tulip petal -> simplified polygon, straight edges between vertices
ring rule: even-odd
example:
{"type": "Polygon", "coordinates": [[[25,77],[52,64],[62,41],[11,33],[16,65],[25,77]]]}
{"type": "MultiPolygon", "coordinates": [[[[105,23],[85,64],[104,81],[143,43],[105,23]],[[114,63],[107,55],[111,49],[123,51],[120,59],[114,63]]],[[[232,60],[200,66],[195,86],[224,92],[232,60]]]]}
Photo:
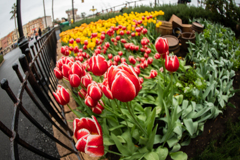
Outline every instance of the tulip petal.
{"type": "Polygon", "coordinates": [[[92,135],[88,136],[87,140],[87,144],[85,148],[85,153],[86,153],[93,157],[100,157],[104,155],[103,137],[99,135],[92,135]]]}
{"type": "Polygon", "coordinates": [[[88,135],[85,135],[85,136],[79,139],[75,145],[76,149],[82,152],[85,152],[85,150],[87,143],[87,139],[88,135]]]}
{"type": "Polygon", "coordinates": [[[83,129],[78,130],[76,133],[75,139],[76,138],[78,140],[83,137],[87,135],[90,135],[90,132],[86,129],[83,128],[83,129]]]}
{"type": "Polygon", "coordinates": [[[135,86],[131,80],[123,73],[119,71],[115,77],[114,81],[113,81],[111,90],[114,98],[115,98],[123,102],[127,102],[133,100],[135,98],[136,94],[136,90],[135,86]]]}

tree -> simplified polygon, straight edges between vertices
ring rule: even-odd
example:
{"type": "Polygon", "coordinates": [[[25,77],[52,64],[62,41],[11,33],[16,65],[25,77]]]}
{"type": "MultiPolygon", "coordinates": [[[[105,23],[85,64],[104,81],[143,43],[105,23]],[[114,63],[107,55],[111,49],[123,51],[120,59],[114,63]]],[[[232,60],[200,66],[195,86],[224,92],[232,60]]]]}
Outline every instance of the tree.
{"type": "Polygon", "coordinates": [[[17,8],[16,3],[14,3],[12,7],[12,11],[11,9],[10,14],[12,14],[11,18],[10,19],[10,20],[14,19],[15,25],[15,31],[18,39],[18,36],[17,29],[16,22],[17,8]]]}

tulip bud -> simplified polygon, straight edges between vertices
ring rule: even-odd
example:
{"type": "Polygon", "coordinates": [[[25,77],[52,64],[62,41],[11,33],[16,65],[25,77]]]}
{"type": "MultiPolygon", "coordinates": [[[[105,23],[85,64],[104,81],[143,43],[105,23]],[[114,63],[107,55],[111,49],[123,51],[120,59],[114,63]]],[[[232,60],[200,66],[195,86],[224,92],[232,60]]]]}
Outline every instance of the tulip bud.
{"type": "Polygon", "coordinates": [[[112,54],[108,54],[108,58],[111,59],[112,59],[113,55],[112,57],[112,54]]]}
{"type": "Polygon", "coordinates": [[[102,96],[102,92],[99,86],[98,85],[95,81],[92,81],[92,83],[88,85],[87,90],[88,95],[95,101],[98,101],[102,96]]]}
{"type": "Polygon", "coordinates": [[[147,60],[149,65],[151,65],[153,62],[153,58],[151,57],[150,56],[147,60]]]}
{"type": "Polygon", "coordinates": [[[62,73],[59,69],[60,68],[55,67],[54,69],[54,73],[57,78],[58,79],[62,79],[63,78],[63,74],[62,73]]]}
{"type": "Polygon", "coordinates": [[[170,72],[174,72],[178,70],[179,66],[179,61],[176,55],[172,56],[166,56],[165,64],[165,68],[170,72]]]}
{"type": "Polygon", "coordinates": [[[105,59],[102,55],[98,55],[96,56],[92,56],[89,61],[90,70],[91,70],[94,75],[99,76],[103,75],[107,70],[108,69],[108,65],[106,60],[105,59]]]}
{"type": "Polygon", "coordinates": [[[140,69],[138,67],[134,67],[134,70],[137,75],[141,74],[140,73],[140,69]]]}
{"type": "Polygon", "coordinates": [[[83,89],[82,89],[78,91],[78,95],[82,98],[85,99],[86,95],[87,95],[87,91],[83,89]]]}
{"type": "Polygon", "coordinates": [[[97,101],[94,101],[88,94],[85,99],[85,104],[89,107],[91,108],[97,105],[97,101]]]}
{"type": "Polygon", "coordinates": [[[89,45],[88,44],[88,40],[85,40],[84,43],[85,46],[89,45]]]}
{"type": "Polygon", "coordinates": [[[116,36],[116,40],[118,41],[122,38],[120,36],[116,36]]]}
{"type": "Polygon", "coordinates": [[[122,50],[121,52],[120,50],[118,53],[119,56],[122,56],[123,54],[122,50]]]}
{"type": "Polygon", "coordinates": [[[141,85],[144,81],[143,77],[139,77],[139,81],[141,85]]]}
{"type": "Polygon", "coordinates": [[[81,80],[79,76],[76,74],[71,74],[69,77],[69,81],[71,86],[74,87],[78,87],[80,84],[80,80],[81,80]]]}
{"type": "Polygon", "coordinates": [[[114,60],[115,62],[119,62],[120,61],[120,57],[121,56],[118,55],[114,56],[114,60]]]}
{"type": "Polygon", "coordinates": [[[158,37],[155,43],[155,47],[159,54],[163,55],[167,53],[166,52],[170,49],[169,48],[168,42],[166,38],[159,37],[159,39],[158,37]]]}
{"type": "Polygon", "coordinates": [[[77,38],[76,41],[76,43],[80,43],[80,38],[77,38]]]}
{"type": "Polygon", "coordinates": [[[69,43],[72,44],[74,43],[74,39],[73,38],[69,40],[69,43]]]}
{"type": "Polygon", "coordinates": [[[87,74],[81,78],[81,83],[86,89],[91,82],[92,82],[92,78],[90,74],[89,73],[85,73],[87,74]]]}
{"type": "Polygon", "coordinates": [[[99,104],[99,101],[95,107],[92,107],[92,111],[96,114],[101,114],[104,109],[103,105],[104,107],[104,104],[101,99],[99,104]]]}
{"type": "Polygon", "coordinates": [[[160,59],[161,57],[162,56],[158,53],[157,52],[154,56],[155,59],[160,59]]]}
{"type": "Polygon", "coordinates": [[[58,85],[57,88],[56,94],[54,91],[53,94],[57,102],[58,103],[62,105],[67,105],[65,104],[69,103],[70,99],[70,96],[68,92],[65,88],[60,85],[58,85]]]}
{"type": "Polygon", "coordinates": [[[151,79],[156,77],[157,75],[157,71],[155,70],[151,70],[150,75],[149,77],[144,77],[147,79],[151,79]]]}

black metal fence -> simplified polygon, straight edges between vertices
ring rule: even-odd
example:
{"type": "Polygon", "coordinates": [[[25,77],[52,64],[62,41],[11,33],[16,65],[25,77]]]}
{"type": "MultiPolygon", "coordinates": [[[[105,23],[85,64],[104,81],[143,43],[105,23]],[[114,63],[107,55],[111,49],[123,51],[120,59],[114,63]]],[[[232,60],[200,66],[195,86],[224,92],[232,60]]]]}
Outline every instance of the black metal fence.
{"type": "Polygon", "coordinates": [[[29,150],[39,155],[48,159],[59,159],[59,157],[54,157],[41,150],[40,150],[29,144],[18,134],[18,127],[22,124],[19,124],[19,112],[23,113],[29,121],[47,136],[55,142],[76,155],[79,160],[83,159],[83,158],[76,149],[74,141],[72,138],[73,132],[69,127],[66,120],[64,113],[63,106],[59,105],[55,100],[52,93],[56,91],[58,81],[54,75],[53,70],[55,66],[56,62],[56,47],[57,41],[55,33],[55,29],[54,28],[45,34],[38,40],[32,45],[28,48],[28,42],[23,40],[19,45],[21,50],[23,54],[19,57],[19,61],[24,73],[23,77],[20,72],[17,64],[13,64],[12,68],[16,73],[21,83],[17,96],[14,95],[8,83],[7,79],[1,79],[1,86],[6,92],[13,102],[14,107],[14,111],[11,129],[7,128],[0,120],[0,129],[10,138],[11,154],[11,159],[19,159],[18,144],[29,150]],[[33,118],[25,108],[22,103],[23,99],[22,97],[24,92],[26,92],[33,102],[38,110],[42,113],[53,126],[71,142],[72,147],[67,146],[65,143],[59,140],[46,130],[42,126],[38,121],[33,118]],[[37,96],[36,98],[27,85],[28,82],[37,96]]]}

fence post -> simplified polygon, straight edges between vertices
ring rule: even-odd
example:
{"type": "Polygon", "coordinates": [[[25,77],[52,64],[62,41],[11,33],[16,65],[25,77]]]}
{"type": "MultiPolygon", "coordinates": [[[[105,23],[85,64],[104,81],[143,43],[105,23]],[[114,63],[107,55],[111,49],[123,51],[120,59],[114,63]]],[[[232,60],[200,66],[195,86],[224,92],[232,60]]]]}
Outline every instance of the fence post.
{"type": "Polygon", "coordinates": [[[52,107],[49,102],[45,95],[44,95],[35,78],[32,72],[29,67],[28,62],[25,55],[24,54],[19,57],[19,61],[21,65],[24,72],[29,72],[29,78],[28,80],[35,93],[37,93],[37,95],[45,107],[49,112],[55,119],[64,129],[69,131],[72,136],[73,132],[72,131],[68,126],[59,116],[52,107]]]}

